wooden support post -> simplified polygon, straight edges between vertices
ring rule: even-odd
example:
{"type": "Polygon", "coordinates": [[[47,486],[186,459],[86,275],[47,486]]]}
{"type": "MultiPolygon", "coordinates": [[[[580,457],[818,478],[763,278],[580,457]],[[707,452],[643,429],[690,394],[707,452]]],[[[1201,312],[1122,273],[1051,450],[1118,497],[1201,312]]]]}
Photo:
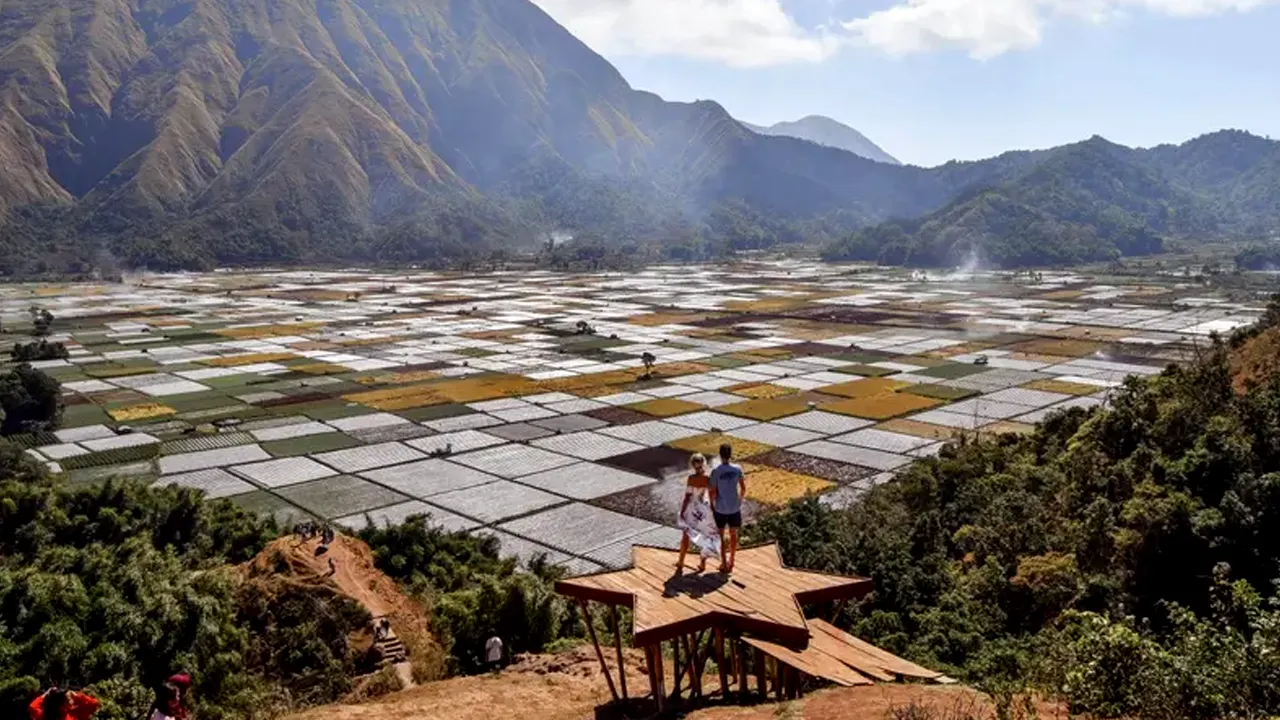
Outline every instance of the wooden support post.
{"type": "Polygon", "coordinates": [[[749,690],[747,680],[747,655],[746,648],[748,647],[744,639],[738,638],[736,643],[737,647],[738,668],[738,689],[741,696],[744,701],[748,699],[749,690]]]}
{"type": "Polygon", "coordinates": [[[664,666],[664,660],[661,643],[657,643],[652,646],[655,663],[655,674],[658,691],[655,698],[658,713],[664,712],[666,704],[665,673],[664,666]]]}
{"type": "Polygon", "coordinates": [[[702,684],[702,680],[705,674],[705,667],[711,656],[712,635],[710,630],[698,634],[695,644],[698,654],[699,661],[697,670],[699,679],[699,692],[702,696],[706,694],[702,684]]]}
{"type": "Polygon", "coordinates": [[[755,669],[759,694],[762,699],[767,699],[766,661],[764,653],[761,649],[757,648],[754,654],[755,669]]]}
{"type": "Polygon", "coordinates": [[[626,667],[624,658],[621,633],[616,606],[610,605],[610,610],[615,638],[615,643],[619,674],[619,681],[621,689],[622,699],[629,700],[626,675],[626,667]]]}
{"type": "Polygon", "coordinates": [[[800,696],[800,672],[795,668],[790,668],[789,692],[788,697],[795,699],[800,696]]]}
{"type": "Polygon", "coordinates": [[[686,635],[681,638],[684,644],[685,651],[687,656],[686,666],[688,670],[689,679],[690,695],[691,699],[698,697],[700,693],[698,671],[698,657],[696,641],[696,635],[692,636],[686,635]]]}
{"type": "Polygon", "coordinates": [[[727,700],[728,694],[728,677],[724,647],[724,636],[722,630],[716,629],[714,638],[716,658],[718,667],[721,697],[727,700]]]}
{"type": "Polygon", "coordinates": [[[659,694],[653,654],[653,648],[650,644],[644,647],[646,667],[650,686],[650,696],[656,700],[659,694]]]}
{"type": "Polygon", "coordinates": [[[775,658],[774,663],[775,667],[774,680],[774,687],[775,699],[780,702],[783,699],[784,689],[784,684],[786,676],[785,664],[775,658]]]}
{"type": "Polygon", "coordinates": [[[591,618],[586,600],[579,600],[579,607],[582,613],[583,619],[591,638],[598,658],[612,696],[615,702],[620,699],[614,684],[608,667],[603,655],[591,618]]]}
{"type": "Polygon", "coordinates": [[[682,663],[680,652],[680,637],[671,640],[671,655],[672,659],[671,672],[671,682],[676,686],[672,688],[671,695],[672,700],[680,700],[681,693],[684,693],[685,675],[685,667],[682,663]]]}

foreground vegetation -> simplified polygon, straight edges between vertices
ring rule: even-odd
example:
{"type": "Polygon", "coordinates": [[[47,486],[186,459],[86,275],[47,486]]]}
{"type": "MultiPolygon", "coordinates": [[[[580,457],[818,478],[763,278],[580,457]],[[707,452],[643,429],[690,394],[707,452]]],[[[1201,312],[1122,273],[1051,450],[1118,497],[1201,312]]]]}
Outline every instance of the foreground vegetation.
{"type": "MultiPolygon", "coordinates": [[[[353,690],[355,678],[372,670],[369,657],[352,646],[351,637],[369,627],[369,613],[352,601],[318,586],[243,577],[232,567],[256,556],[279,532],[272,521],[254,518],[226,501],[208,501],[195,491],[114,481],[99,487],[71,487],[49,477],[16,447],[0,441],[0,718],[26,717],[25,705],[44,687],[53,683],[88,690],[104,701],[103,720],[132,720],[144,717],[155,687],[177,669],[194,674],[197,716],[203,720],[263,718],[310,705],[331,702],[353,690]]],[[[497,541],[426,530],[420,522],[391,530],[364,533],[378,551],[379,564],[434,606],[434,629],[454,654],[452,665],[459,671],[478,669],[484,641],[496,632],[512,651],[538,651],[571,627],[548,582],[555,576],[541,563],[529,574],[498,558],[497,541]]]]}
{"type": "Polygon", "coordinates": [[[1242,393],[1233,389],[1230,354],[1280,319],[1280,303],[1274,302],[1261,326],[1215,346],[1198,361],[1147,379],[1133,378],[1113,395],[1109,409],[1058,413],[1029,436],[986,437],[949,446],[937,458],[917,462],[848,511],[832,511],[812,499],[766,519],[752,530],[754,539],[777,538],[789,564],[871,577],[878,583],[873,598],[844,617],[866,639],[994,691],[1036,690],[1062,696],[1074,710],[1106,716],[1223,718],[1275,715],[1280,709],[1280,604],[1275,583],[1280,574],[1280,375],[1265,376],[1242,393]]]}

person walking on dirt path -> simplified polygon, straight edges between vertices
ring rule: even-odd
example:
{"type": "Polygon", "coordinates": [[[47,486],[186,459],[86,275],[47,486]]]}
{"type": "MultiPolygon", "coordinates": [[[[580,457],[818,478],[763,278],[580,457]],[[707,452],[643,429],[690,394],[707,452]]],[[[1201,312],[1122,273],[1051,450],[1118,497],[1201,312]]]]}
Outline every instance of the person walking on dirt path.
{"type": "Polygon", "coordinates": [[[707,495],[709,479],[706,470],[706,459],[700,454],[696,453],[690,457],[691,474],[687,478],[685,492],[678,517],[678,527],[683,531],[675,574],[679,576],[683,574],[685,559],[691,544],[697,547],[700,559],[699,573],[705,572],[707,558],[718,554],[717,537],[710,515],[711,508],[707,495]]]}
{"type": "Polygon", "coordinates": [[[488,639],[485,646],[485,659],[486,665],[490,671],[496,672],[500,669],[503,658],[504,646],[502,640],[496,635],[488,639]]]}
{"type": "Polygon", "coordinates": [[[54,686],[33,700],[28,707],[30,720],[88,720],[100,709],[100,700],[81,692],[66,690],[54,686]]]}
{"type": "Polygon", "coordinates": [[[715,523],[721,538],[721,565],[719,570],[723,573],[732,572],[736,559],[739,531],[742,524],[742,500],[746,493],[745,476],[740,466],[732,463],[732,447],[728,444],[722,444],[719,449],[720,463],[711,473],[709,488],[715,523]],[[724,533],[727,527],[729,534],[729,543],[724,542],[724,533]]]}

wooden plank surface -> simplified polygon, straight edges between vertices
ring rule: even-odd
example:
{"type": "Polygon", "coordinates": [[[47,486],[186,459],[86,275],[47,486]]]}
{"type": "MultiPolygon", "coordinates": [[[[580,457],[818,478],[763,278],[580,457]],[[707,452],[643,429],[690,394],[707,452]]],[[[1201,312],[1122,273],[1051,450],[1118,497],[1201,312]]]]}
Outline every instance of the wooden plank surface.
{"type": "Polygon", "coordinates": [[[942,674],[907,661],[872,645],[820,619],[812,619],[808,622],[813,635],[811,641],[826,652],[836,655],[831,649],[842,645],[847,651],[839,658],[856,669],[878,679],[882,677],[930,680],[938,681],[942,679],[942,674]]]}
{"type": "Polygon", "coordinates": [[[567,579],[557,583],[557,591],[569,597],[630,605],[634,611],[634,633],[641,644],[669,640],[680,634],[721,627],[793,644],[806,642],[810,634],[800,603],[803,597],[861,597],[870,586],[870,581],[785,568],[776,544],[739,549],[734,573],[687,573],[675,576],[677,552],[663,548],[640,546],[633,547],[633,568],[567,579]]]}
{"type": "Polygon", "coordinates": [[[824,679],[844,687],[873,684],[873,681],[855,671],[845,664],[823,653],[810,649],[797,651],[782,645],[751,637],[744,637],[744,641],[768,655],[808,675],[824,679]]]}

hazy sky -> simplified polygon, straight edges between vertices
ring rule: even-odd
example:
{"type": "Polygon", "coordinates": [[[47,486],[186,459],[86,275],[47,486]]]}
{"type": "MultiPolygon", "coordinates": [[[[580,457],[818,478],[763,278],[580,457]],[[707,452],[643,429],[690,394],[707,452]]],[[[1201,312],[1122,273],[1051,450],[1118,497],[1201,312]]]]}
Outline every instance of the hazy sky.
{"type": "Polygon", "coordinates": [[[1179,141],[1225,127],[1280,137],[1280,0],[533,0],[616,66],[636,88],[654,91],[671,100],[714,99],[742,120],[764,124],[820,113],[849,124],[904,162],[925,165],[990,156],[1009,149],[1046,147],[1100,135],[1122,144],[1145,146],[1179,141]]]}

